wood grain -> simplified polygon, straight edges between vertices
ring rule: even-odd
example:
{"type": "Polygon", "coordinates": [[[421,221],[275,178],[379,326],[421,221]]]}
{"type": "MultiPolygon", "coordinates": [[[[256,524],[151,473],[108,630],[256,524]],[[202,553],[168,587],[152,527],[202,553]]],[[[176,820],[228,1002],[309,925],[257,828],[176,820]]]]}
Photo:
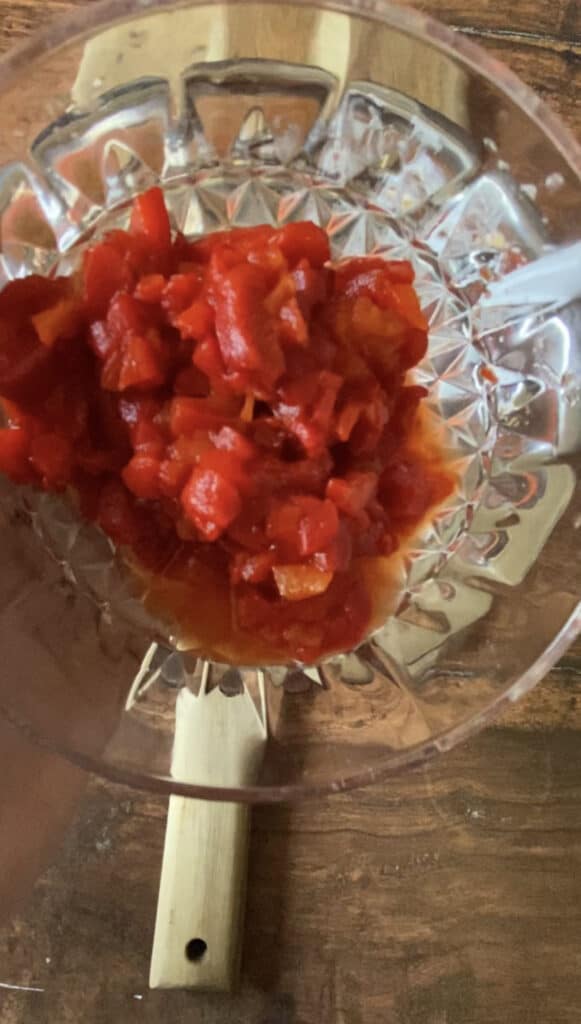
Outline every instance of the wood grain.
{"type": "MultiPolygon", "coordinates": [[[[255,1024],[517,1024],[542,1019],[555,1024],[577,1024],[580,995],[578,937],[581,924],[581,748],[578,729],[542,729],[528,734],[507,725],[488,732],[423,773],[404,776],[385,786],[319,803],[255,810],[241,991],[235,998],[146,991],[165,809],[162,801],[95,781],[56,864],[37,886],[29,911],[0,934],[1,979],[43,988],[44,992],[7,992],[0,1016],[2,1024],[139,1021],[155,1024],[193,1019],[208,1024],[236,1021],[255,1024]]],[[[568,696],[558,714],[567,717],[568,696]]]]}
{"type": "Polygon", "coordinates": [[[497,1],[477,7],[473,2],[462,0],[422,0],[414,6],[431,13],[449,25],[485,39],[504,38],[522,38],[546,47],[557,43],[568,42],[575,48],[579,48],[581,43],[581,10],[577,0],[518,0],[510,6],[497,1]]]}
{"type": "MultiPolygon", "coordinates": [[[[0,983],[41,989],[29,991],[0,988],[0,1024],[173,1024],[189,1020],[204,1024],[500,1024],[579,1024],[581,999],[581,644],[579,640],[546,681],[497,725],[424,771],[390,780],[382,786],[316,803],[254,810],[242,991],[234,998],[146,990],[166,813],[165,801],[94,780],[55,863],[38,882],[26,911],[0,930],[0,983]]],[[[581,4],[576,0],[491,0],[431,0],[420,5],[483,43],[549,100],[581,134],[581,4]]],[[[0,0],[0,51],[59,13],[92,0],[0,0]]]]}

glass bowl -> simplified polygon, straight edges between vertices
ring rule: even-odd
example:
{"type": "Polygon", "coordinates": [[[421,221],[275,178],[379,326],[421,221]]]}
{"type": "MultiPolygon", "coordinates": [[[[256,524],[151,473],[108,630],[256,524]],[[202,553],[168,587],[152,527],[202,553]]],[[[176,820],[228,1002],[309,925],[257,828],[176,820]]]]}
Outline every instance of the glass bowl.
{"type": "Polygon", "coordinates": [[[341,790],[423,762],[469,736],[540,680],[580,629],[581,302],[541,294],[519,306],[482,301],[491,282],[581,237],[581,150],[557,117],[512,73],[467,40],[420,13],[383,2],[195,2],[191,0],[114,0],[71,13],[8,55],[0,65],[0,283],[31,272],[67,271],[91,239],[113,226],[126,226],[131,196],[160,182],[176,227],[190,236],[228,225],[311,219],[326,227],[335,255],[379,252],[414,261],[420,298],[430,321],[430,347],[416,377],[430,388],[430,424],[455,460],[461,487],[406,552],[398,603],[360,647],[316,665],[236,666],[181,647],[168,629],[146,614],[109,542],[55,499],[1,485],[0,712],[35,740],[91,769],[131,785],[186,795],[248,801],[271,801],[341,790]]]}

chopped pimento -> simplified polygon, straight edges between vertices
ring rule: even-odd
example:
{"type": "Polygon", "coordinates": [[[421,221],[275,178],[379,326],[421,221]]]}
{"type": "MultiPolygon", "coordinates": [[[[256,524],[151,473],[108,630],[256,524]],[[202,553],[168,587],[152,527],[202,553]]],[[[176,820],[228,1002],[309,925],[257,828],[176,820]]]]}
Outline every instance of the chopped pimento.
{"type": "Polygon", "coordinates": [[[184,632],[204,621],[211,606],[222,621],[209,633],[229,635],[246,652],[250,636],[281,658],[314,661],[330,651],[353,647],[364,637],[372,619],[373,595],[360,568],[365,560],[389,557],[454,487],[454,479],[438,459],[422,451],[418,409],[427,391],[408,381],[408,373],[427,352],[427,326],[414,289],[412,264],[375,255],[332,263],[326,233],[311,222],[226,230],[192,241],[172,232],[161,190],[152,189],[135,200],[128,231],[113,230],[85,252],[79,271],[70,278],[34,276],[8,284],[0,294],[0,392],[7,426],[0,431],[0,469],[16,483],[73,494],[83,516],[95,522],[128,554],[132,563],[155,578],[191,585],[191,601],[182,602],[179,615],[184,632]],[[214,600],[208,589],[211,580],[226,602],[214,600]]]}

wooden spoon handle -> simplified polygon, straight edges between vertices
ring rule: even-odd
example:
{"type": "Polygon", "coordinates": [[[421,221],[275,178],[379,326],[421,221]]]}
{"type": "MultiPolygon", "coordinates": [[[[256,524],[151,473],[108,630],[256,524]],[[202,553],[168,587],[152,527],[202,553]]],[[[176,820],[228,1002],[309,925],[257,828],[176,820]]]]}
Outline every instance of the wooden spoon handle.
{"type": "Polygon", "coordinates": [[[214,803],[171,796],[167,823],[166,836],[149,984],[153,988],[198,988],[230,991],[235,984],[238,973],[244,905],[250,815],[248,806],[229,803],[214,803]]]}
{"type": "MultiPolygon", "coordinates": [[[[170,800],[150,976],[151,988],[195,988],[231,990],[237,979],[246,884],[250,811],[246,805],[195,800],[174,796],[170,800]]],[[[176,722],[172,772],[178,779],[225,788],[243,787],[254,780],[263,755],[266,739],[265,719],[252,701],[241,673],[240,686],[235,695],[227,696],[218,686],[207,693],[205,676],[199,695],[195,696],[187,689],[181,690],[176,705],[176,722]]]]}

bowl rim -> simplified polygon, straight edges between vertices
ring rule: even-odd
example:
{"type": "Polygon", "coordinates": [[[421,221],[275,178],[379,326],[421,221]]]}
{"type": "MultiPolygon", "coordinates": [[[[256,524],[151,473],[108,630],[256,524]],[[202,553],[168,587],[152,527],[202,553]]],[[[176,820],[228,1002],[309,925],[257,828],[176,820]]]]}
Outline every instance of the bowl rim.
{"type": "MultiPolygon", "coordinates": [[[[463,34],[420,10],[387,0],[289,0],[289,6],[314,7],[382,22],[433,45],[452,57],[456,57],[507,95],[543,130],[575,173],[581,177],[581,145],[558,113],[506,65],[463,34]]],[[[181,8],[226,4],[243,6],[253,2],[283,6],[286,0],[98,0],[90,6],[72,10],[50,20],[47,24],[32,32],[30,37],[12,47],[0,59],[0,91],[8,88],[25,67],[49,54],[57,48],[86,38],[100,28],[122,22],[136,15],[181,8]]]]}
{"type": "Polygon", "coordinates": [[[344,777],[310,784],[297,783],[274,786],[219,787],[181,782],[167,775],[140,772],[128,764],[107,761],[46,737],[27,722],[18,718],[11,709],[0,704],[0,714],[36,746],[52,754],[57,754],[83,770],[118,784],[164,796],[173,795],[219,802],[233,802],[245,804],[270,804],[308,799],[319,799],[383,781],[406,770],[419,769],[427,765],[435,755],[447,753],[488,726],[505,710],[532,690],[544,677],[581,631],[581,602],[579,602],[550,644],[518,679],[478,714],[470,716],[450,729],[442,731],[400,752],[391,753],[386,759],[344,777]]]}
{"type": "MultiPolygon", "coordinates": [[[[7,708],[0,706],[0,713],[37,745],[64,757],[82,769],[121,784],[167,796],[171,794],[204,799],[262,804],[321,797],[379,781],[403,770],[421,766],[437,753],[447,752],[491,723],[503,709],[530,691],[548,672],[581,630],[581,600],[549,645],[508,689],[498,696],[484,709],[452,727],[400,752],[391,752],[370,767],[338,779],[278,786],[250,786],[235,789],[183,783],[164,775],[144,774],[127,764],[108,762],[45,737],[7,708]]],[[[289,6],[313,7],[381,22],[428,43],[469,68],[502,92],[526,114],[548,138],[577,178],[581,179],[581,145],[561,117],[506,65],[464,35],[421,11],[385,0],[289,0],[289,6]]],[[[224,4],[243,6],[252,3],[280,5],[285,0],[99,0],[88,7],[78,8],[54,18],[0,58],[0,91],[7,90],[30,64],[42,60],[59,48],[83,41],[100,29],[121,23],[137,15],[154,14],[164,10],[224,4]]]]}

